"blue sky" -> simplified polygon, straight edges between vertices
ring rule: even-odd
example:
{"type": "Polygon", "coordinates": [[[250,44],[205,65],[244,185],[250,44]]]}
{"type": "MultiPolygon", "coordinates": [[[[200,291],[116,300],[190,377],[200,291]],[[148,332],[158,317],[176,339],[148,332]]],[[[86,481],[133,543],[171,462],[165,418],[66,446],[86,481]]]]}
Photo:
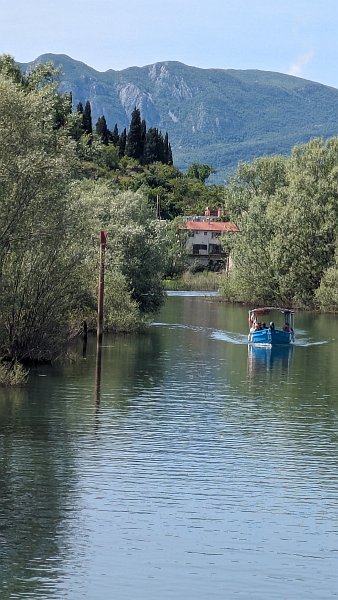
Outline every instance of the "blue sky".
{"type": "Polygon", "coordinates": [[[101,71],[111,68],[117,70],[136,65],[141,66],[164,60],[175,60],[203,68],[261,69],[292,74],[338,88],[338,0],[208,0],[172,0],[165,2],[148,0],[1,0],[0,53],[8,53],[21,62],[27,62],[46,52],[64,53],[101,71]]]}

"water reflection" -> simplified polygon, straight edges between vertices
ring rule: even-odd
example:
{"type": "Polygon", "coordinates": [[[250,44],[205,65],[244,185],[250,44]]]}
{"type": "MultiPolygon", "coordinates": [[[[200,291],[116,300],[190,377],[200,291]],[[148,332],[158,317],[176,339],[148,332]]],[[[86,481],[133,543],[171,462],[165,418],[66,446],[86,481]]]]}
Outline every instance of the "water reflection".
{"type": "Polygon", "coordinates": [[[294,348],[291,346],[269,347],[248,345],[248,373],[252,375],[259,372],[266,371],[270,371],[274,368],[278,368],[278,370],[284,373],[289,372],[290,366],[292,361],[294,348]]]}
{"type": "Polygon", "coordinates": [[[98,340],[97,345],[96,355],[95,378],[95,399],[96,405],[100,405],[101,395],[101,387],[102,365],[102,344],[98,340]]]}
{"type": "Polygon", "coordinates": [[[51,580],[57,577],[62,557],[67,555],[67,545],[65,541],[66,524],[70,511],[75,508],[74,497],[71,504],[69,499],[74,485],[74,467],[73,454],[71,450],[72,442],[68,434],[65,414],[59,407],[57,423],[51,418],[50,406],[54,402],[50,394],[47,401],[39,402],[34,395],[34,389],[29,387],[22,389],[0,390],[0,587],[2,599],[25,597],[36,598],[44,592],[42,582],[46,569],[46,564],[50,564],[49,575],[51,580]]]}
{"type": "Polygon", "coordinates": [[[106,409],[108,406],[121,416],[126,413],[133,404],[134,400],[140,396],[147,396],[152,389],[160,386],[165,372],[166,363],[161,338],[158,331],[154,330],[143,335],[134,336],[130,335],[122,336],[106,335],[102,347],[98,347],[94,339],[89,337],[88,346],[88,352],[86,366],[86,377],[92,376],[93,371],[89,369],[95,355],[94,396],[96,405],[106,409]]]}
{"type": "Polygon", "coordinates": [[[246,346],[247,311],[242,307],[225,305],[211,299],[172,296],[165,304],[156,324],[141,336],[106,336],[102,349],[102,370],[97,374],[96,338],[89,336],[86,359],[82,360],[82,339],[77,342],[79,361],[57,368],[39,367],[24,390],[7,394],[0,390],[0,600],[34,600],[125,599],[168,600],[181,597],[220,600],[227,596],[256,600],[336,597],[338,476],[337,447],[338,382],[337,359],[338,319],[299,315],[297,321],[307,340],[331,340],[329,344],[267,349],[246,346]]]}

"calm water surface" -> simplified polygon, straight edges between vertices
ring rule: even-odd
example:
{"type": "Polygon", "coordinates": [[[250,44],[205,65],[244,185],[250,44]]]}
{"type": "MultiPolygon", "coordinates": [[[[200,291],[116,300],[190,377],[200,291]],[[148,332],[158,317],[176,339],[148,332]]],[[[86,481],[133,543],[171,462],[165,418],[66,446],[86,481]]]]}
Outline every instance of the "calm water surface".
{"type": "Polygon", "coordinates": [[[283,599],[326,599],[338,597],[338,316],[297,314],[297,345],[291,350],[248,349],[246,342],[247,311],[243,308],[228,306],[209,298],[170,295],[156,322],[140,337],[105,337],[100,386],[95,373],[95,340],[89,340],[86,358],[82,358],[81,343],[76,349],[80,360],[62,368],[40,368],[31,375],[27,388],[0,392],[0,599],[132,600],[283,599]]]}

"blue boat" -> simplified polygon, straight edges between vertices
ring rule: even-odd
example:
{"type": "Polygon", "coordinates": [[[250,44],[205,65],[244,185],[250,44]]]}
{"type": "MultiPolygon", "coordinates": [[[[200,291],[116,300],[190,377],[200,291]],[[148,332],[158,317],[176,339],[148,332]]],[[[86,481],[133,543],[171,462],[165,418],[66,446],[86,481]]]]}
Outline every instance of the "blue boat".
{"type": "Polygon", "coordinates": [[[286,345],[294,342],[294,312],[290,309],[284,309],[273,307],[266,307],[249,310],[249,323],[250,331],[248,337],[248,342],[252,344],[268,346],[282,345],[286,345]],[[283,323],[277,327],[272,319],[267,323],[267,315],[271,316],[273,312],[283,315],[283,323]]]}

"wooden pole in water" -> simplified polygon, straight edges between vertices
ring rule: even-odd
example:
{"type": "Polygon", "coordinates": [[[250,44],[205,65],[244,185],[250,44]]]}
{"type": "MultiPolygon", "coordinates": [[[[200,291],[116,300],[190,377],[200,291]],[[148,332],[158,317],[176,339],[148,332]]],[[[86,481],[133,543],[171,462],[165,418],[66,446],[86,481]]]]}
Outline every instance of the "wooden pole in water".
{"type": "Polygon", "coordinates": [[[107,232],[100,230],[100,239],[99,262],[99,274],[98,297],[98,312],[97,335],[97,341],[100,346],[102,344],[103,330],[103,323],[104,301],[104,264],[105,252],[107,236],[107,232]]]}

